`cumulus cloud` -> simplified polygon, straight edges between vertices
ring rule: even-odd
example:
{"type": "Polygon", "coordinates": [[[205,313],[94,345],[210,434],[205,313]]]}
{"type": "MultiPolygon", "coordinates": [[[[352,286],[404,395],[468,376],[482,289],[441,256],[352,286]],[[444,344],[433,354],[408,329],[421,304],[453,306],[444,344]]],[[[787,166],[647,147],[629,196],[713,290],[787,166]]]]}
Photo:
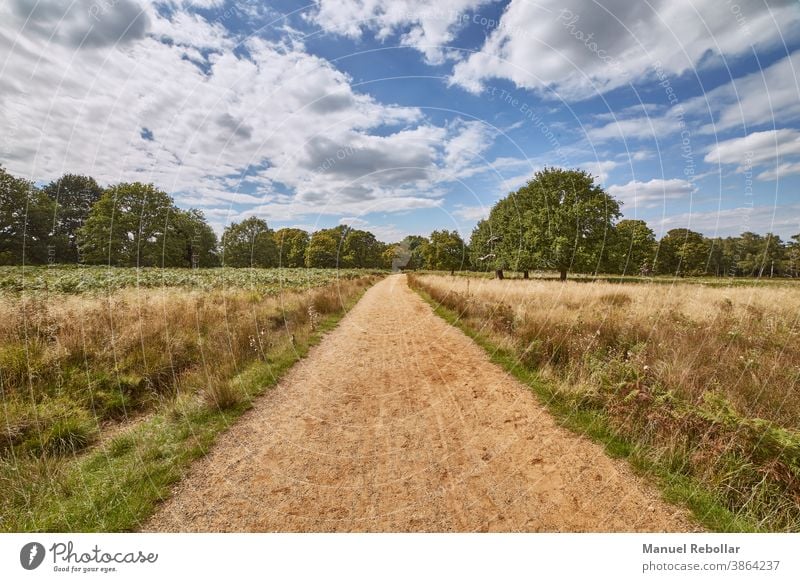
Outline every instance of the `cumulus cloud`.
{"type": "MultiPolygon", "coordinates": [[[[482,157],[495,135],[479,122],[453,121],[442,127],[431,124],[417,108],[382,103],[354,89],[350,78],[325,59],[306,53],[301,45],[271,42],[255,37],[240,40],[220,25],[182,9],[186,2],[175,2],[167,14],[146,3],[134,12],[125,8],[113,17],[128,14],[128,31],[139,22],[147,23],[143,33],[119,36],[124,42],[97,43],[90,47],[73,40],[75,34],[60,30],[51,41],[47,27],[64,17],[74,31],[93,25],[73,7],[41,2],[33,9],[16,0],[11,13],[0,7],[0,52],[9,55],[0,83],[0,123],[4,164],[14,173],[41,180],[51,180],[68,171],[93,174],[102,184],[128,180],[151,181],[173,193],[182,205],[203,207],[214,224],[253,212],[277,221],[318,214],[362,214],[365,210],[389,212],[441,207],[445,193],[440,183],[487,166],[482,157]],[[22,26],[24,9],[36,10],[30,27],[22,26]],[[52,50],[52,42],[63,42],[68,50],[52,50]]],[[[119,0],[125,6],[134,6],[131,0],[119,0]]]]}
{"type": "Polygon", "coordinates": [[[793,129],[780,129],[752,133],[744,137],[731,139],[720,142],[713,146],[706,155],[704,159],[708,163],[728,165],[736,165],[737,172],[743,172],[759,166],[772,165],[775,169],[775,173],[765,172],[758,177],[764,179],[774,178],[782,167],[786,170],[792,170],[796,165],[787,165],[785,158],[800,156],[800,131],[793,129]]]}
{"type": "Polygon", "coordinates": [[[737,236],[746,230],[762,233],[771,232],[787,239],[800,231],[800,204],[791,204],[782,206],[749,206],[704,212],[690,212],[667,216],[659,220],[653,220],[649,221],[660,236],[673,228],[690,228],[712,237],[719,236],[737,236]]]}
{"type": "Polygon", "coordinates": [[[450,82],[479,93],[488,78],[510,79],[518,87],[556,92],[559,99],[580,99],[609,91],[642,78],[658,74],[679,75],[716,58],[728,58],[749,53],[756,47],[774,46],[799,34],[800,15],[792,1],[739,0],[736,13],[728,3],[712,0],[631,2],[627,0],[610,0],[600,3],[577,0],[544,0],[538,2],[511,0],[497,26],[489,35],[481,50],[456,65],[450,82]]]}
{"type": "Polygon", "coordinates": [[[34,35],[49,42],[74,48],[82,47],[86,48],[128,44],[144,37],[150,26],[150,20],[146,8],[134,0],[119,0],[103,2],[96,0],[75,0],[67,4],[58,0],[10,0],[9,7],[16,23],[21,25],[20,35],[34,35]]]}
{"type": "Polygon", "coordinates": [[[695,190],[694,186],[687,180],[679,179],[652,179],[646,182],[634,180],[622,185],[614,185],[608,188],[609,193],[623,202],[625,206],[624,211],[629,212],[629,209],[650,208],[664,205],[670,201],[688,201],[695,190]]]}
{"type": "Polygon", "coordinates": [[[445,59],[447,45],[452,42],[464,23],[463,15],[491,0],[440,0],[435,3],[423,0],[320,0],[308,18],[328,32],[359,39],[366,30],[373,31],[378,39],[385,39],[400,33],[402,44],[419,50],[430,64],[439,64],[445,59]]]}

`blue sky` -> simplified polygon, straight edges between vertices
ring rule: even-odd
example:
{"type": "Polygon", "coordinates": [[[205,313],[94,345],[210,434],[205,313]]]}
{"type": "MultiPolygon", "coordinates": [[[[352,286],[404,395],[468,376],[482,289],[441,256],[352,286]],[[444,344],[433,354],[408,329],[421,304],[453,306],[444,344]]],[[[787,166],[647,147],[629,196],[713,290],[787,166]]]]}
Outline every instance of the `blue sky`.
{"type": "Polygon", "coordinates": [[[622,202],[625,217],[646,219],[659,235],[671,228],[689,227],[711,235],[734,235],[744,230],[773,231],[785,238],[800,231],[800,13],[797,2],[753,0],[562,1],[406,0],[324,0],[311,4],[218,0],[77,0],[67,5],[55,0],[8,0],[0,6],[0,160],[11,172],[43,182],[67,172],[88,173],[104,184],[127,180],[151,181],[171,193],[182,207],[202,208],[216,229],[255,213],[275,227],[296,226],[312,229],[344,223],[370,229],[387,242],[439,228],[458,229],[466,236],[493,203],[547,165],[585,168],[622,202]]]}

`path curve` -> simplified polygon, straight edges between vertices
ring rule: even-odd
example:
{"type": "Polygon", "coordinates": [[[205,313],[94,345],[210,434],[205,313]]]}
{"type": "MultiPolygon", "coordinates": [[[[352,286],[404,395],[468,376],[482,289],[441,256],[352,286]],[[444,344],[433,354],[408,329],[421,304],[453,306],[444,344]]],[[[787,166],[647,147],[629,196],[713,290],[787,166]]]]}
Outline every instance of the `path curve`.
{"type": "Polygon", "coordinates": [[[659,494],[632,474],[625,463],[608,458],[600,447],[559,427],[527,388],[489,360],[485,352],[460,331],[437,317],[423,300],[407,286],[404,275],[393,275],[375,285],[327,337],[224,435],[208,455],[194,464],[191,471],[143,529],[154,531],[696,531],[686,512],[661,501],[659,494]]]}

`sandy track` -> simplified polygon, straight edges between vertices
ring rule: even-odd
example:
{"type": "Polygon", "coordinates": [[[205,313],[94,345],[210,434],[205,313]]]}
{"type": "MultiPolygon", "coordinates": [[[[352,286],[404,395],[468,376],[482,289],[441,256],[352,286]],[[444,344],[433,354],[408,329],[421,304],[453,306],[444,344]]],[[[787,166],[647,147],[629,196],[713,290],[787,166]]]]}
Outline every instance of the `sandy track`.
{"type": "Polygon", "coordinates": [[[396,274],[372,287],[340,324],[265,397],[220,439],[210,454],[198,462],[144,529],[154,531],[681,531],[696,529],[684,512],[661,501],[658,494],[631,474],[624,463],[609,459],[598,446],[559,427],[523,385],[489,361],[484,351],[458,330],[442,321],[406,284],[404,276],[396,274]]]}

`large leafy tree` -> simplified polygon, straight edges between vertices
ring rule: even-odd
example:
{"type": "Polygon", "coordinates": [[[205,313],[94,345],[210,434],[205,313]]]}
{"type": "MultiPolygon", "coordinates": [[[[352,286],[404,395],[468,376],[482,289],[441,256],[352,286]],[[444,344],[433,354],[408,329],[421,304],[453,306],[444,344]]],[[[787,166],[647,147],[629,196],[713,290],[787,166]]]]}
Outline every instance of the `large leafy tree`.
{"type": "Polygon", "coordinates": [[[685,228],[671,229],[661,240],[658,245],[656,260],[657,271],[662,274],[683,275],[697,276],[707,272],[711,249],[711,242],[700,233],[685,228]]]}
{"type": "Polygon", "coordinates": [[[467,246],[457,231],[436,230],[431,233],[428,243],[424,245],[422,251],[424,255],[426,268],[436,270],[443,270],[453,272],[468,265],[468,251],[467,246]]]}
{"type": "Polygon", "coordinates": [[[499,218],[500,212],[494,212],[486,219],[479,221],[471,234],[469,246],[471,268],[482,271],[494,270],[498,278],[503,279],[503,271],[507,266],[500,251],[503,237],[500,233],[499,218]]]}
{"type": "Polygon", "coordinates": [[[34,187],[33,183],[13,176],[0,166],[0,264],[44,263],[53,258],[51,242],[51,222],[54,206],[51,200],[43,193],[34,187]]]}
{"type": "Polygon", "coordinates": [[[656,246],[655,234],[643,220],[624,219],[616,225],[613,247],[609,257],[609,265],[617,272],[627,274],[635,273],[649,274],[652,269],[656,246]]]}
{"type": "Polygon", "coordinates": [[[217,251],[217,236],[206,220],[203,212],[194,208],[187,211],[177,211],[175,219],[180,235],[184,241],[185,247],[185,252],[182,265],[196,268],[217,267],[220,263],[217,251]]]}
{"type": "Polygon", "coordinates": [[[92,177],[73,174],[66,174],[60,178],[46,185],[42,191],[55,203],[55,210],[52,219],[52,231],[54,239],[55,261],[65,263],[75,263],[79,262],[78,230],[88,218],[91,208],[101,197],[103,190],[92,177]]]}
{"type": "Polygon", "coordinates": [[[310,236],[305,230],[294,228],[284,228],[276,231],[273,236],[278,250],[279,260],[280,266],[290,268],[301,267],[305,266],[305,252],[309,242],[310,236]]]}
{"type": "Polygon", "coordinates": [[[523,269],[530,266],[555,269],[559,272],[561,280],[566,280],[569,271],[589,271],[597,269],[607,248],[615,221],[620,215],[620,203],[594,183],[593,175],[581,170],[569,170],[558,168],[546,168],[535,174],[534,178],[516,192],[510,195],[505,203],[496,205],[492,212],[499,212],[499,229],[503,239],[497,255],[512,268],[523,269]]]}
{"type": "Polygon", "coordinates": [[[233,267],[274,267],[278,265],[278,250],[272,233],[265,220],[255,217],[250,217],[239,223],[233,223],[225,229],[221,241],[223,265],[233,267]]]}
{"type": "Polygon", "coordinates": [[[371,232],[355,229],[348,229],[343,242],[343,265],[348,267],[357,268],[376,268],[381,266],[382,260],[382,255],[385,245],[376,239],[375,235],[371,232]]]}
{"type": "Polygon", "coordinates": [[[307,267],[326,268],[336,268],[341,266],[342,247],[348,230],[346,226],[338,226],[334,228],[320,230],[313,233],[310,238],[305,257],[307,267]]]}
{"type": "Polygon", "coordinates": [[[786,271],[790,276],[795,277],[800,276],[800,234],[796,234],[791,237],[793,242],[789,243],[786,250],[786,271]]]}
{"type": "Polygon", "coordinates": [[[87,263],[106,264],[117,266],[186,266],[187,244],[185,226],[185,218],[175,206],[171,197],[151,184],[137,183],[121,183],[108,188],[93,206],[83,227],[78,229],[77,238],[82,260],[87,263]]]}

